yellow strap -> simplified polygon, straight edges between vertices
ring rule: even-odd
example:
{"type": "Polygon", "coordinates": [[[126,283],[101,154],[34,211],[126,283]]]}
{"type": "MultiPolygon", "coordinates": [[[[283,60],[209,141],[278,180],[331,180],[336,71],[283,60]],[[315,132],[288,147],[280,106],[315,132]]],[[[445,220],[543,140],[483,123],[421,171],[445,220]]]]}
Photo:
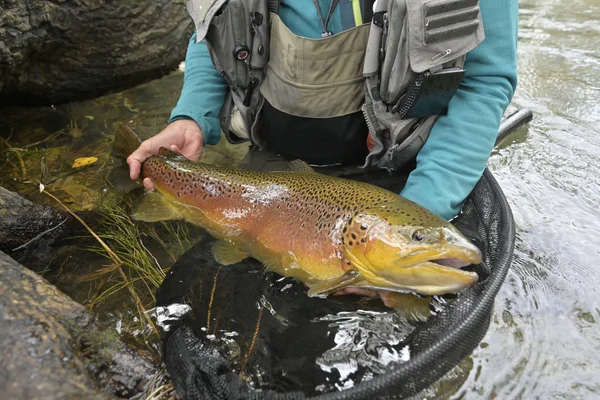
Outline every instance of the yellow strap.
{"type": "Polygon", "coordinates": [[[352,2],[353,14],[354,16],[355,26],[359,26],[363,24],[360,4],[360,0],[351,0],[352,2]]]}

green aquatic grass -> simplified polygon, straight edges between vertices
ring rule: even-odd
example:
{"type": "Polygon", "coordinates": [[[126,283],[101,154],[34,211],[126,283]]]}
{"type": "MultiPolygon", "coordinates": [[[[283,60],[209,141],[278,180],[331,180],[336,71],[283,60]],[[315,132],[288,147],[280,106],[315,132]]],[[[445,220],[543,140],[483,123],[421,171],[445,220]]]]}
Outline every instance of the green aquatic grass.
{"type": "MultiPolygon", "coordinates": [[[[133,221],[128,214],[129,205],[121,204],[114,200],[108,200],[101,211],[102,217],[96,230],[98,235],[119,258],[122,262],[121,267],[127,276],[128,282],[113,276],[117,266],[112,265],[101,269],[88,275],[89,280],[96,279],[105,279],[106,281],[91,302],[92,309],[100,303],[115,295],[130,284],[136,291],[139,297],[146,300],[150,307],[155,301],[154,293],[164,279],[171,263],[192,246],[193,241],[189,227],[185,223],[173,222],[165,222],[158,224],[146,224],[133,221]],[[167,259],[161,263],[155,253],[167,254],[167,259]]],[[[102,247],[98,245],[91,245],[88,250],[110,259],[108,252],[102,247]]]]}

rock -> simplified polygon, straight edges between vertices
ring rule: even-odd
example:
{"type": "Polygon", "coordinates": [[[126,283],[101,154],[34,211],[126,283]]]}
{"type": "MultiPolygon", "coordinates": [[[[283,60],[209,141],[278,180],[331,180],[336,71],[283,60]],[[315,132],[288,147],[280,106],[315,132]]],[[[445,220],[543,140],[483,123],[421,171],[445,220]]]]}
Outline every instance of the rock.
{"type": "Polygon", "coordinates": [[[83,306],[75,302],[39,276],[22,266],[0,251],[0,392],[5,399],[107,399],[116,396],[130,397],[142,392],[144,386],[149,383],[156,372],[155,361],[151,355],[124,345],[115,333],[99,329],[83,306]]]}
{"type": "Polygon", "coordinates": [[[53,104],[98,96],[108,91],[124,89],[164,75],[175,68],[184,58],[188,41],[193,30],[193,22],[187,13],[184,0],[126,0],[118,1],[96,0],[33,0],[25,2],[16,0],[0,0],[0,88],[0,104],[53,104]]]}
{"type": "Polygon", "coordinates": [[[66,213],[60,212],[48,206],[43,206],[29,201],[23,198],[16,193],[0,187],[0,251],[12,252],[24,249],[31,245],[35,245],[38,249],[41,243],[45,244],[49,244],[55,240],[63,231],[66,225],[64,223],[68,218],[66,213]]]}

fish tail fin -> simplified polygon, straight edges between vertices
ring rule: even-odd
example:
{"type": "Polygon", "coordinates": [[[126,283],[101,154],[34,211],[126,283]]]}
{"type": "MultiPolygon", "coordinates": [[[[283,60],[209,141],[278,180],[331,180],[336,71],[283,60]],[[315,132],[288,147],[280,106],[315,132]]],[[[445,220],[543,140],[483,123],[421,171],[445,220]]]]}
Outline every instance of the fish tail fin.
{"type": "Polygon", "coordinates": [[[125,159],[139,147],[141,141],[131,128],[125,125],[121,125],[117,130],[114,141],[112,155],[119,158],[125,159]]]}
{"type": "Polygon", "coordinates": [[[140,182],[132,181],[129,176],[129,168],[124,161],[129,155],[139,147],[141,141],[133,131],[133,130],[124,124],[117,129],[114,140],[111,155],[121,160],[114,163],[112,168],[109,173],[108,180],[117,190],[128,193],[140,187],[140,182]]]}

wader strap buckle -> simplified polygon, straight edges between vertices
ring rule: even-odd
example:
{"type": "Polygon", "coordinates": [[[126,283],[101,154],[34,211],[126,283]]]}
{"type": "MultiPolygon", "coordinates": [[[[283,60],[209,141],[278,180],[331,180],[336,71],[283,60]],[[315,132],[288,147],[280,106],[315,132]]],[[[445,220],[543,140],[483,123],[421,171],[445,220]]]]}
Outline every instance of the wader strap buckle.
{"type": "Polygon", "coordinates": [[[262,24],[263,20],[263,16],[261,13],[254,11],[255,12],[250,12],[250,21],[252,26],[254,27],[259,26],[262,24]]]}
{"type": "Polygon", "coordinates": [[[372,23],[382,28],[384,27],[386,21],[386,17],[387,11],[379,11],[381,12],[376,12],[373,14],[372,23]]]}

